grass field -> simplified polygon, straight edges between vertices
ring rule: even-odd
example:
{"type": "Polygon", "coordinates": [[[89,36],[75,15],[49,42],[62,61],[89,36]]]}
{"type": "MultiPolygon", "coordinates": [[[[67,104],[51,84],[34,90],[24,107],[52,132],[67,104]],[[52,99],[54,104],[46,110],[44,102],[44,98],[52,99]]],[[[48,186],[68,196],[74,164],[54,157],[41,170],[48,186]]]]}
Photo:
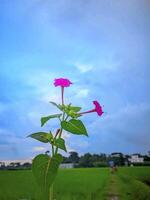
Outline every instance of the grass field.
{"type": "Polygon", "coordinates": [[[120,168],[120,170],[118,172],[117,177],[119,193],[121,194],[122,200],[150,200],[150,186],[147,184],[145,184],[146,181],[148,183],[150,180],[150,167],[131,167],[129,168],[120,168]]]}
{"type": "MultiPolygon", "coordinates": [[[[111,174],[108,168],[79,169],[68,169],[60,170],[56,179],[54,187],[56,200],[106,200],[111,199],[111,195],[117,195],[119,200],[150,200],[150,187],[143,182],[150,180],[150,167],[131,167],[129,168],[120,168],[116,174],[111,174]]],[[[0,171],[0,200],[40,200],[38,187],[35,182],[31,171],[23,170],[21,171],[0,171]]]]}

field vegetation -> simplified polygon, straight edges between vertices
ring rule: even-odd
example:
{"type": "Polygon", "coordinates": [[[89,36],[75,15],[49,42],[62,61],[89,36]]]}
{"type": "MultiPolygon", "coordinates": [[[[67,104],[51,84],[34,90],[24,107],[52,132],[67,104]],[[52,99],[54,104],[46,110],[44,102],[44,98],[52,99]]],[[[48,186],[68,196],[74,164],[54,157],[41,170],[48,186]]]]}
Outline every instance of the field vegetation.
{"type": "MultiPolygon", "coordinates": [[[[150,176],[150,167],[123,167],[119,168],[117,172],[111,175],[109,168],[101,168],[67,169],[60,169],[57,177],[55,181],[54,190],[55,191],[54,195],[56,200],[107,200],[111,199],[111,196],[117,196],[118,200],[150,200],[150,188],[149,184],[150,176]]],[[[39,189],[34,180],[31,170],[0,170],[0,200],[40,200],[40,193],[39,189]]]]}

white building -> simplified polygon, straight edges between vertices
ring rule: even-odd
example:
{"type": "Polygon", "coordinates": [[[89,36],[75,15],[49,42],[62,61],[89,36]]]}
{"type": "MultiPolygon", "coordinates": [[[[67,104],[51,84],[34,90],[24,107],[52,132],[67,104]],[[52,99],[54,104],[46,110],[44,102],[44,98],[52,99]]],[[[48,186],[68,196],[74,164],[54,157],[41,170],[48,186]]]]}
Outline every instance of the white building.
{"type": "Polygon", "coordinates": [[[63,169],[67,168],[65,169],[67,169],[71,168],[69,169],[74,168],[74,163],[62,163],[62,165],[61,163],[59,167],[63,169]]]}
{"type": "Polygon", "coordinates": [[[133,154],[133,156],[132,154],[130,158],[128,158],[128,160],[129,162],[134,163],[144,163],[144,158],[138,154],[133,154]]]}
{"type": "Polygon", "coordinates": [[[116,157],[114,158],[118,157],[119,158],[123,156],[123,154],[119,152],[114,152],[116,153],[112,153],[111,156],[112,157],[116,157]]]}

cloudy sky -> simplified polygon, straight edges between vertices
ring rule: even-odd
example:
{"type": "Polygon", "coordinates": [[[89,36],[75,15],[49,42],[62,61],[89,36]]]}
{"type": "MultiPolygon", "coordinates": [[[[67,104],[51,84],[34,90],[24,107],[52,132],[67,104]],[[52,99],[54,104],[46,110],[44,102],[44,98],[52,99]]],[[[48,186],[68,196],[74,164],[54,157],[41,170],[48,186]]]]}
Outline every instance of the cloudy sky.
{"type": "Polygon", "coordinates": [[[95,113],[81,117],[88,129],[89,137],[72,135],[65,132],[64,135],[67,145],[69,151],[74,150],[82,154],[86,152],[96,153],[120,151],[124,153],[146,153],[150,148],[150,60],[149,51],[150,53],[150,1],[148,0],[78,0],[74,1],[70,0],[16,0],[12,1],[0,0],[0,114],[0,159],[19,159],[30,158],[39,153],[47,151],[49,147],[25,136],[38,131],[55,130],[59,124],[57,120],[51,120],[43,130],[40,126],[40,117],[57,112],[48,102],[51,100],[59,103],[60,89],[53,86],[53,79],[63,77],[69,78],[74,84],[65,90],[66,104],[71,102],[75,105],[82,106],[83,110],[92,109],[93,107],[92,101],[97,100],[103,105],[105,113],[101,118],[95,113]]]}

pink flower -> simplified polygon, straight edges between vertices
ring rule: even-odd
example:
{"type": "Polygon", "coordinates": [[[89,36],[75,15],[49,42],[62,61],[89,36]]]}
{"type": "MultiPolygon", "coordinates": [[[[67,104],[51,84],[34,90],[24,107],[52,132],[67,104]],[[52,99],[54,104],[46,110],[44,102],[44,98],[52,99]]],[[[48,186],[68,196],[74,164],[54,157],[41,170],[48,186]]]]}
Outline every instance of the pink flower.
{"type": "Polygon", "coordinates": [[[79,113],[80,115],[90,113],[95,112],[100,116],[104,113],[101,106],[98,101],[93,101],[93,103],[95,106],[95,108],[91,110],[85,112],[79,113]]]}
{"type": "Polygon", "coordinates": [[[68,87],[71,86],[69,85],[73,83],[70,81],[70,80],[62,78],[57,78],[59,79],[55,79],[54,82],[55,87],[59,86],[64,87],[68,87]]]}
{"type": "Polygon", "coordinates": [[[93,101],[93,103],[95,106],[95,107],[94,111],[97,112],[97,113],[100,117],[103,113],[102,108],[98,101],[93,101]]]}
{"type": "Polygon", "coordinates": [[[64,87],[68,87],[71,86],[69,85],[73,83],[70,81],[70,80],[62,78],[57,78],[59,79],[55,79],[54,82],[55,87],[60,86],[61,86],[61,95],[62,105],[64,105],[64,87]]]}

